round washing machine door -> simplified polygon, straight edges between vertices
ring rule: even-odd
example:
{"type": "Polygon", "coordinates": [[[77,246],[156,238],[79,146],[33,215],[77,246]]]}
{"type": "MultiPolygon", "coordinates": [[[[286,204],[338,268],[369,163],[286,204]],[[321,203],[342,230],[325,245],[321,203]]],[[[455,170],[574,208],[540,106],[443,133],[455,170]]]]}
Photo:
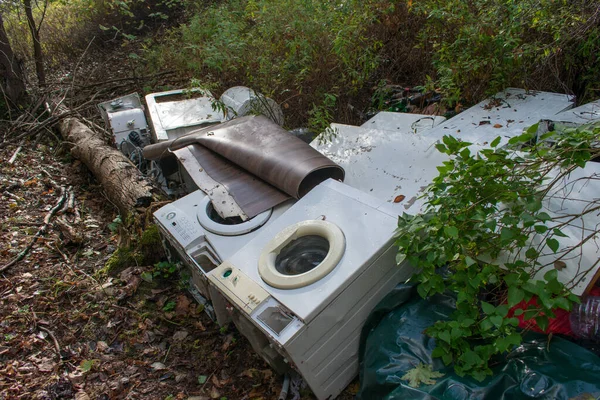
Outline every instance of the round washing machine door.
{"type": "Polygon", "coordinates": [[[245,234],[259,228],[266,223],[272,214],[272,210],[268,210],[244,222],[240,217],[221,218],[215,210],[210,199],[207,195],[199,205],[197,216],[199,222],[203,228],[215,234],[225,236],[235,236],[245,234]]]}
{"type": "Polygon", "coordinates": [[[268,284],[274,287],[284,289],[292,289],[307,286],[319,280],[331,272],[339,262],[345,252],[345,236],[339,227],[330,222],[319,220],[307,220],[292,225],[277,234],[264,248],[260,255],[258,268],[261,278],[268,284]]]}

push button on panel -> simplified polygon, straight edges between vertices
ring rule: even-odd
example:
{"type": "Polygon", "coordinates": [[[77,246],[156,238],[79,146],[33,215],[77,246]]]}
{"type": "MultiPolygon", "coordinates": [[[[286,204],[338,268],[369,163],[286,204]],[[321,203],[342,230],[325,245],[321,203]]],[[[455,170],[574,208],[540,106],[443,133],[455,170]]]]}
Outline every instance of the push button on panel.
{"type": "Polygon", "coordinates": [[[253,310],[271,296],[260,285],[237,268],[230,264],[226,261],[210,273],[208,277],[212,284],[218,288],[233,302],[245,312],[251,314],[253,310]]]}

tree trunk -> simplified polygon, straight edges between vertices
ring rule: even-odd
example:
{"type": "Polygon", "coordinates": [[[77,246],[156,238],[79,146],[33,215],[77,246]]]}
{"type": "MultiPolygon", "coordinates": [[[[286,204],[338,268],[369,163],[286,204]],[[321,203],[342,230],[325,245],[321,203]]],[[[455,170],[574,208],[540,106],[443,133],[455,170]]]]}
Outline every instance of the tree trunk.
{"type": "Polygon", "coordinates": [[[26,16],[32,39],[34,51],[34,57],[39,86],[42,87],[46,86],[45,77],[44,61],[42,49],[39,37],[39,31],[36,25],[33,15],[32,11],[31,0],[23,0],[25,11],[26,16]]]}
{"type": "Polygon", "coordinates": [[[23,103],[27,96],[23,73],[20,64],[14,54],[4,27],[3,16],[0,12],[0,76],[2,80],[1,85],[5,96],[11,107],[16,108],[23,103]]]}
{"type": "MultiPolygon", "coordinates": [[[[63,118],[59,123],[59,129],[66,143],[70,145],[73,156],[82,161],[91,171],[103,187],[109,200],[117,206],[123,215],[127,215],[136,207],[147,207],[153,199],[151,186],[136,167],[119,151],[106,143],[102,137],[75,118],[63,118]]],[[[60,107],[61,111],[65,111],[64,107],[60,107]]]]}

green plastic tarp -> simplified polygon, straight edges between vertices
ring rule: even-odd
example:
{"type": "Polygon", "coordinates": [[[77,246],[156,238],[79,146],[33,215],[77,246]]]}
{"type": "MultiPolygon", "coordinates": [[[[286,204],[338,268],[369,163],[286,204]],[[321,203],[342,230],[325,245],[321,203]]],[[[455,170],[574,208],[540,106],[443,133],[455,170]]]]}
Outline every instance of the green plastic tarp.
{"type": "Polygon", "coordinates": [[[549,338],[545,335],[529,333],[525,336],[523,344],[515,348],[507,355],[497,360],[492,368],[494,375],[480,382],[468,377],[460,377],[455,374],[451,365],[447,367],[438,359],[432,359],[431,354],[435,346],[435,340],[424,334],[424,330],[436,321],[448,319],[454,309],[453,297],[439,295],[427,300],[420,299],[414,287],[400,284],[374,309],[363,328],[360,351],[360,378],[361,388],[356,398],[363,400],[420,399],[460,400],[467,399],[539,399],[590,400],[600,398],[600,358],[579,345],[558,337],[549,338]],[[401,377],[421,363],[433,366],[433,370],[445,374],[433,384],[412,388],[401,377]]]}

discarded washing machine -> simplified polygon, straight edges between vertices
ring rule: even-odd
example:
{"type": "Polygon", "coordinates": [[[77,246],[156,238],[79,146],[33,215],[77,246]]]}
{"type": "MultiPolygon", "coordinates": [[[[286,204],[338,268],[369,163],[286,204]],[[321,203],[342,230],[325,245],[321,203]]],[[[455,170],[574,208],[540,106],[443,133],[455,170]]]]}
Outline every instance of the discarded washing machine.
{"type": "Polygon", "coordinates": [[[264,228],[242,248],[207,274],[210,282],[230,302],[227,306],[237,327],[250,341],[253,346],[276,370],[283,371],[291,366],[301,374],[319,400],[334,398],[348,385],[358,372],[358,354],[361,329],[372,308],[398,283],[411,277],[414,270],[405,262],[399,267],[396,262],[397,249],[394,245],[394,235],[397,225],[397,214],[383,201],[330,178],[313,189],[272,223],[264,228]]]}
{"type": "Polygon", "coordinates": [[[199,303],[203,304],[208,314],[221,325],[229,322],[229,315],[224,311],[224,307],[219,294],[209,287],[206,274],[217,267],[225,259],[232,255],[291,206],[292,200],[285,202],[246,221],[242,221],[239,217],[224,218],[220,217],[213,207],[209,197],[200,189],[178,200],[163,207],[154,213],[154,219],[160,230],[163,241],[163,245],[171,262],[181,262],[191,277],[189,289],[199,303]]]}
{"type": "Polygon", "coordinates": [[[145,97],[153,129],[153,142],[155,143],[175,139],[185,135],[197,129],[210,125],[220,123],[224,117],[223,113],[213,110],[213,104],[215,100],[210,91],[199,88],[181,89],[148,94],[145,97]]]}
{"type": "Polygon", "coordinates": [[[150,143],[150,134],[144,112],[144,108],[138,95],[135,93],[98,104],[99,109],[106,126],[108,126],[113,134],[116,147],[127,155],[131,153],[134,148],[141,148],[150,143]]]}

